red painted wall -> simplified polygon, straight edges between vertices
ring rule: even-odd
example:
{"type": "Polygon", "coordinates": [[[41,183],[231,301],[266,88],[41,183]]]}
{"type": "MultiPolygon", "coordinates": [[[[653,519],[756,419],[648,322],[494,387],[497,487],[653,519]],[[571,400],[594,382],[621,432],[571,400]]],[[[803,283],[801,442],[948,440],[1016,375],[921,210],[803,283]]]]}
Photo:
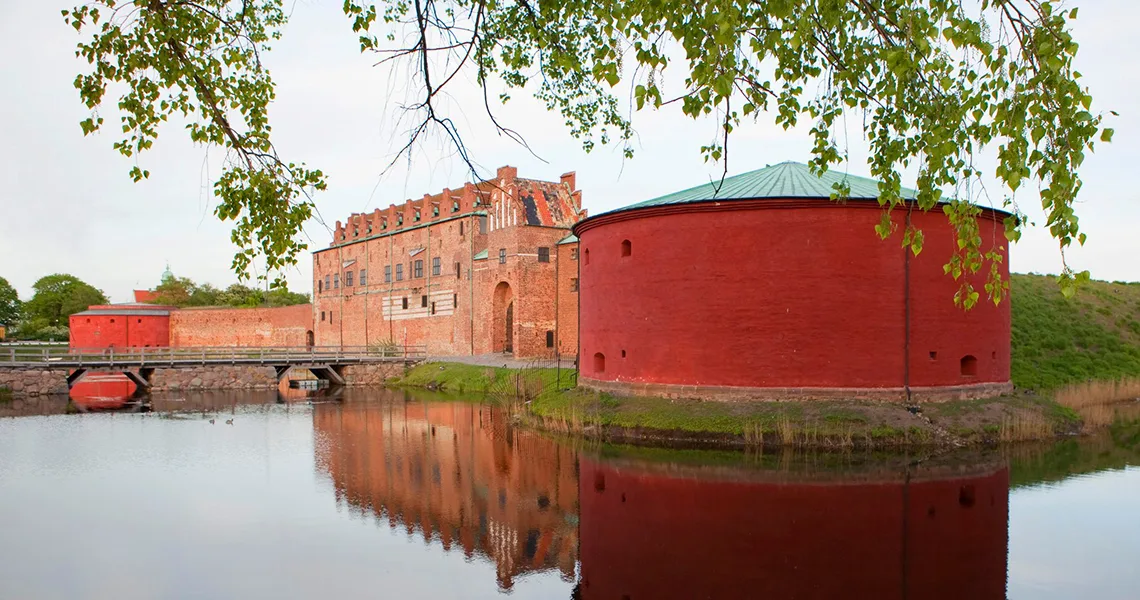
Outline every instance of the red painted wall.
{"type": "Polygon", "coordinates": [[[140,315],[132,315],[127,311],[108,310],[104,311],[90,310],[70,316],[70,346],[74,348],[95,348],[164,347],[170,344],[170,314],[140,315]]]}
{"type": "MultiPolygon", "coordinates": [[[[606,381],[696,385],[795,388],[896,388],[904,386],[906,266],[898,235],[883,242],[872,229],[882,214],[875,204],[836,204],[824,201],[731,202],[718,207],[651,209],[583,222],[576,230],[581,240],[581,375],[606,381]],[[594,353],[605,355],[604,373],[595,368],[594,353]],[[631,255],[622,257],[622,241],[630,240],[631,255]]],[[[952,304],[958,283],[942,272],[956,238],[945,217],[939,212],[912,217],[925,234],[925,251],[910,260],[911,336],[911,386],[938,386],[1009,381],[1009,300],[996,307],[984,301],[967,313],[952,304]],[[962,377],[959,361],[969,354],[977,359],[977,376],[962,377]]],[[[1006,245],[1001,223],[980,218],[981,235],[987,250],[992,240],[1006,245]]],[[[974,286],[984,293],[984,274],[974,278],[974,286]]],[[[901,224],[904,214],[896,210],[895,220],[901,224]]],[[[1008,259],[1001,269],[1008,276],[1008,259]]]]}
{"type": "Polygon", "coordinates": [[[579,479],[581,587],[583,600],[621,598],[685,599],[694,598],[850,598],[999,599],[1005,597],[1008,511],[1008,472],[1005,468],[982,475],[918,481],[848,482],[787,483],[680,477],[627,466],[615,467],[581,457],[579,479]]]}

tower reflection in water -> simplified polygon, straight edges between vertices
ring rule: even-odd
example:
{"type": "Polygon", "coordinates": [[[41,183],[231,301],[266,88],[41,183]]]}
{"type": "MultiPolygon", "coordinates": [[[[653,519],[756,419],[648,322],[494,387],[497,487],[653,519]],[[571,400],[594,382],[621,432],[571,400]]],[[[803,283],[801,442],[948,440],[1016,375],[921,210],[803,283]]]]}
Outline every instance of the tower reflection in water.
{"type": "Polygon", "coordinates": [[[567,581],[578,577],[574,597],[585,599],[740,598],[1005,598],[1009,475],[1004,465],[847,469],[839,473],[808,469],[683,465],[668,461],[579,455],[572,446],[509,426],[506,415],[495,409],[460,403],[350,400],[314,407],[318,465],[332,478],[338,498],[425,539],[440,540],[444,549],[480,555],[495,563],[500,589],[509,590],[520,574],[557,569],[567,581]]]}

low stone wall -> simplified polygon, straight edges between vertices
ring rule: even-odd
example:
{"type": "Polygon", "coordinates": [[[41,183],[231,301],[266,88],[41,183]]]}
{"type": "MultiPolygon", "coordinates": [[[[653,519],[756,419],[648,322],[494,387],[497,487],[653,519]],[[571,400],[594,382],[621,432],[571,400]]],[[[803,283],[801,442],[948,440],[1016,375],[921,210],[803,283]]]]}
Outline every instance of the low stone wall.
{"type": "Polygon", "coordinates": [[[382,364],[356,365],[344,367],[342,374],[347,386],[381,386],[390,378],[403,376],[406,370],[405,365],[398,363],[384,363],[382,364]]]}
{"type": "Polygon", "coordinates": [[[0,388],[10,390],[13,396],[34,396],[52,394],[68,394],[67,377],[67,372],[60,370],[4,369],[0,369],[0,388]]]}
{"type": "MultiPolygon", "coordinates": [[[[275,388],[279,385],[274,367],[226,365],[178,369],[162,368],[156,369],[151,378],[152,391],[270,389],[275,388]]],[[[12,397],[27,397],[51,394],[68,394],[67,371],[63,370],[0,369],[0,389],[10,390],[12,397]]],[[[403,376],[406,366],[401,363],[384,363],[382,364],[354,365],[344,367],[342,372],[346,385],[356,387],[381,386],[390,378],[403,376]]],[[[311,377],[302,368],[294,368],[289,377],[299,379],[311,377]]]]}
{"type": "Polygon", "coordinates": [[[230,389],[265,389],[276,388],[278,384],[274,367],[250,366],[208,366],[182,369],[156,369],[151,379],[152,390],[167,390],[230,389]]]}
{"type": "MultiPolygon", "coordinates": [[[[906,388],[765,388],[685,385],[596,380],[579,376],[578,386],[591,390],[622,396],[633,396],[675,399],[695,399],[717,401],[794,401],[859,400],[903,403],[907,400],[906,388]]],[[[955,386],[931,387],[911,387],[910,392],[911,401],[919,403],[988,398],[1002,396],[1013,392],[1012,382],[998,383],[994,382],[955,386]]]]}

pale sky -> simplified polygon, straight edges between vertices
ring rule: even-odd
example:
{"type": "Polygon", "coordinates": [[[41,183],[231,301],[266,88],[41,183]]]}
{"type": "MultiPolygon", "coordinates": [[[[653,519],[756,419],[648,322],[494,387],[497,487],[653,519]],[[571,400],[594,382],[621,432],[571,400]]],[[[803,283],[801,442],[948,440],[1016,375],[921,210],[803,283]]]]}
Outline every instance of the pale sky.
{"type": "MultiPolygon", "coordinates": [[[[35,279],[54,272],[71,273],[105,291],[113,302],[131,301],[131,289],[153,287],[168,261],[175,274],[222,286],[232,282],[230,227],[213,217],[212,183],[219,171],[218,151],[191,144],[180,126],[172,123],[138,164],[152,172],[149,180],[135,185],[126,174],[133,163],[112,150],[118,117],[111,107],[103,112],[109,132],[85,138],[77,123],[88,114],[71,83],[84,66],[73,54],[80,36],[63,22],[59,12],[74,2],[0,0],[0,181],[0,271],[27,300],[35,279]]],[[[303,161],[328,173],[329,189],[317,197],[318,209],[328,226],[349,215],[462,185],[467,178],[465,168],[438,138],[420,148],[412,162],[379,176],[403,141],[394,104],[408,93],[401,75],[373,65],[375,56],[362,56],[339,0],[298,0],[283,38],[266,59],[279,88],[271,110],[277,147],[286,160],[303,161]]],[[[502,164],[517,166],[522,177],[555,180],[563,172],[576,171],[585,207],[594,214],[706,182],[720,174],[722,166],[704,163],[698,148],[711,140],[716,123],[686,118],[677,106],[634,114],[638,135],[634,159],[624,161],[617,147],[601,147],[586,155],[560,118],[520,91],[500,114],[506,125],[521,132],[545,163],[490,129],[470,88],[456,87],[450,114],[459,121],[476,162],[489,174],[502,164]]],[[[1140,5],[1130,0],[1087,0],[1068,4],[1082,8],[1074,32],[1081,46],[1077,64],[1092,92],[1095,112],[1116,110],[1114,142],[1089,155],[1080,173],[1085,182],[1078,210],[1089,243],[1068,253],[1070,265],[1100,279],[1140,281],[1140,191],[1135,184],[1140,146],[1140,121],[1134,108],[1140,87],[1140,71],[1129,66],[1140,49],[1133,25],[1140,19],[1140,5]]],[[[807,162],[811,146],[806,127],[784,132],[763,114],[759,122],[743,124],[732,139],[729,175],[788,160],[807,162]]],[[[1057,246],[1044,229],[1035,226],[1012,248],[1011,267],[1016,272],[1057,273],[1062,266],[1057,246]]],[[[865,147],[855,118],[848,130],[852,175],[867,175],[865,147]]],[[[293,290],[311,292],[311,261],[306,254],[289,277],[293,290]]],[[[311,249],[327,246],[332,234],[316,220],[306,227],[311,249]]],[[[1035,192],[1023,188],[1016,198],[1031,219],[1042,220],[1035,192]]],[[[1002,197],[989,186],[996,203],[1002,197]]]]}

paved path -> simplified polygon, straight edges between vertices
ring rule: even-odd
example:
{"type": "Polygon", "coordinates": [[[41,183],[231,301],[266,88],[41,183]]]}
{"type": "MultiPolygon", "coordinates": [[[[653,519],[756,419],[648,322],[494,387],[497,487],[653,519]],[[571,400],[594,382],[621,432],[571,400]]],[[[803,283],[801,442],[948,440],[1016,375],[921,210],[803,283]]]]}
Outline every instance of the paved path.
{"type": "MultiPolygon", "coordinates": [[[[515,359],[510,354],[496,353],[471,356],[428,356],[424,362],[447,362],[481,366],[512,368],[516,369],[540,367],[545,368],[554,368],[558,366],[556,359],[552,358],[530,359],[515,359]]],[[[574,357],[561,357],[561,367],[567,369],[575,369],[574,357]]]]}

